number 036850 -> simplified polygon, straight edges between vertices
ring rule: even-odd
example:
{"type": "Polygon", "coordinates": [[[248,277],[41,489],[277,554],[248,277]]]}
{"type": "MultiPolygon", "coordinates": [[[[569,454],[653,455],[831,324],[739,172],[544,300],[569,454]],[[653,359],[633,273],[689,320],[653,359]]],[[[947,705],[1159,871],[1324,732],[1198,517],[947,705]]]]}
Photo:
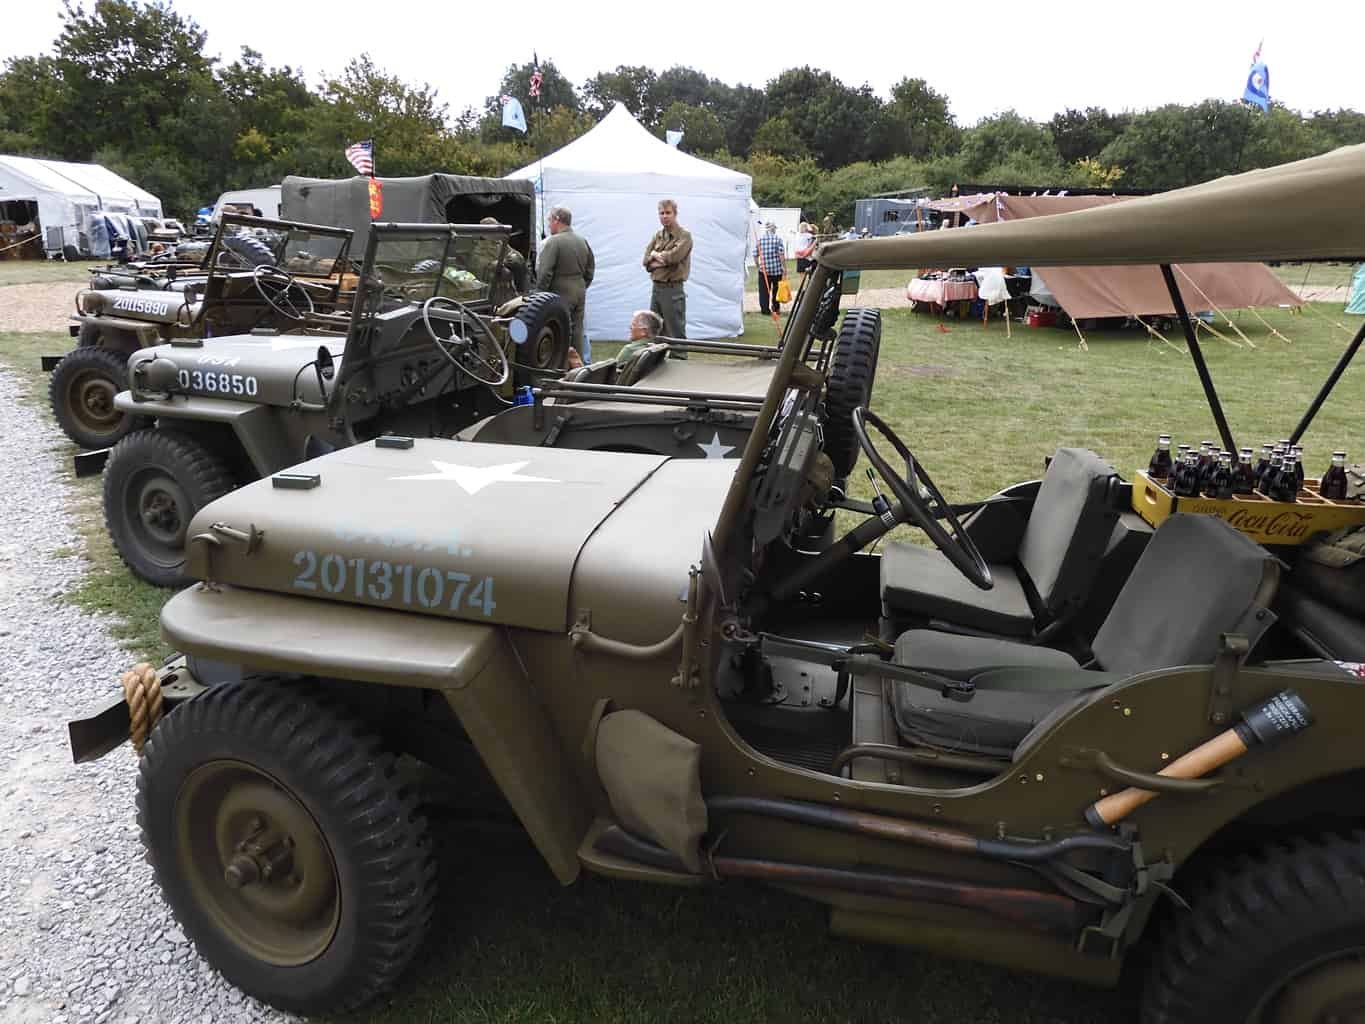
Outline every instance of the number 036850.
{"type": "Polygon", "coordinates": [[[491,616],[496,608],[493,576],[475,578],[466,573],[429,566],[345,556],[300,549],[292,560],[299,571],[292,584],[297,590],[327,593],[427,609],[443,609],[458,613],[465,609],[481,611],[486,616],[491,616]]]}

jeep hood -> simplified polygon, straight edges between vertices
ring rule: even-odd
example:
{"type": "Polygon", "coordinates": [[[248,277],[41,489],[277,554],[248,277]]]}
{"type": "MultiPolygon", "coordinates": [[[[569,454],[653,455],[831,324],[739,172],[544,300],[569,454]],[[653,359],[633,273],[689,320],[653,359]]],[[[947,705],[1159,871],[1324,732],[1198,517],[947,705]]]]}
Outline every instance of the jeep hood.
{"type": "MultiPolygon", "coordinates": [[[[382,447],[373,440],[314,459],[235,491],[202,509],[192,522],[187,569],[197,578],[310,598],[399,609],[420,614],[562,632],[570,625],[569,591],[581,550],[607,519],[669,461],[659,456],[482,444],[439,439],[415,439],[408,448],[382,447]]],[[[672,525],[666,515],[652,525],[659,534],[668,534],[672,525]]],[[[693,540],[693,559],[701,550],[700,535],[693,540]]],[[[648,543],[635,533],[634,544],[648,543]]]]}
{"type": "Polygon", "coordinates": [[[151,290],[105,290],[83,289],[77,295],[77,308],[92,316],[104,316],[171,325],[189,326],[194,322],[203,303],[199,300],[188,301],[183,291],[151,290]]]}
{"type": "Polygon", "coordinates": [[[320,346],[328,347],[339,369],[346,342],[342,336],[271,334],[230,335],[206,339],[202,344],[164,344],[136,351],[129,359],[130,380],[136,379],[132,374],[141,363],[157,358],[170,360],[178,369],[178,393],[250,401],[258,404],[287,406],[296,398],[311,402],[321,402],[316,376],[310,367],[320,346]]]}

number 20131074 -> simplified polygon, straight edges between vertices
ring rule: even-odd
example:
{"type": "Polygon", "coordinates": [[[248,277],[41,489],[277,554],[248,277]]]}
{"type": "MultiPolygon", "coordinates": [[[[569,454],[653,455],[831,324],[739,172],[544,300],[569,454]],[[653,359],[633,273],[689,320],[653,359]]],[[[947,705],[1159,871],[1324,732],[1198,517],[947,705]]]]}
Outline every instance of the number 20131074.
{"type": "Polygon", "coordinates": [[[477,579],[466,573],[436,567],[344,556],[334,553],[322,554],[309,550],[299,550],[292,559],[299,571],[293,582],[295,589],[350,596],[429,609],[445,608],[456,613],[465,608],[480,610],[486,616],[491,616],[496,608],[493,577],[485,576],[477,579]]]}

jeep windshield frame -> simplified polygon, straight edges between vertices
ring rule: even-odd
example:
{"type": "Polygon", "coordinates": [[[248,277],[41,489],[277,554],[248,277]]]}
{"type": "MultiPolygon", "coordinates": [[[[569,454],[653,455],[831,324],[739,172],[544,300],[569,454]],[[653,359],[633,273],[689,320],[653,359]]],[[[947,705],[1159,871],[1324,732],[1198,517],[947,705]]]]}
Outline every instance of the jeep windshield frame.
{"type": "MultiPolygon", "coordinates": [[[[881,269],[904,270],[927,266],[1049,266],[1154,265],[1160,268],[1211,411],[1227,449],[1237,449],[1171,266],[1180,263],[1290,261],[1329,259],[1359,261],[1365,253],[1365,205],[1348,200],[1365,190],[1365,147],[1364,143],[1284,165],[1244,173],[1119,204],[1033,218],[901,236],[829,242],[817,249],[815,267],[801,290],[784,335],[781,356],[722,507],[713,536],[716,552],[727,554],[751,512],[751,483],[767,450],[782,450],[782,433],[791,428],[793,416],[777,417],[792,389],[795,364],[812,343],[811,328],[821,292],[834,277],[850,270],[881,269]]],[[[1294,438],[1301,436],[1365,340],[1362,324],[1294,430],[1294,438]]]]}
{"type": "Polygon", "coordinates": [[[229,237],[246,232],[266,246],[274,256],[273,265],[295,277],[311,279],[331,279],[351,270],[350,245],[354,234],[350,229],[257,217],[242,214],[224,213],[220,220],[201,266],[208,274],[252,271],[252,267],[234,258],[221,259],[232,254],[225,241],[229,237]]]}

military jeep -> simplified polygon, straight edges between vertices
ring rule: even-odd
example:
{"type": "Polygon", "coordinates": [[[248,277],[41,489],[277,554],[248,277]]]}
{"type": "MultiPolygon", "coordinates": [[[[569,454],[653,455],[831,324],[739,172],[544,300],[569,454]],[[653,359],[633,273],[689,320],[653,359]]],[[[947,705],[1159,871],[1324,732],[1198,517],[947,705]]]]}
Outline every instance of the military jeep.
{"type": "MultiPolygon", "coordinates": [[[[209,339],[183,338],[135,352],[127,364],[128,389],[115,396],[114,409],[140,425],[109,450],[77,457],[78,475],[103,470],[105,524],[120,557],[137,576],[161,586],[188,583],[183,571],[186,529],[197,510],[238,486],[273,474],[313,455],[396,431],[422,436],[446,436],[512,402],[513,388],[562,363],[568,340],[568,312],[561,299],[549,292],[514,298],[494,309],[490,295],[500,275],[510,228],[502,225],[405,225],[372,225],[351,313],[323,313],[312,305],[294,273],[270,264],[247,275],[255,286],[267,285],[272,305],[297,316],[298,325],[286,332],[267,326],[209,339]]],[[[304,259],[296,252],[281,265],[295,267],[304,259]]]]}
{"type": "MultiPolygon", "coordinates": [[[[1365,208],[1340,201],[1365,187],[1365,146],[1115,206],[957,231],[828,244],[820,252],[740,460],[727,462],[380,435],[241,488],[198,511],[190,527],[187,572],[200,580],[164,605],[161,635],[182,653],[160,669],[141,664],[123,675],[124,697],[69,727],[77,760],[100,756],[130,737],[141,754],[137,823],[163,895],[202,956],[248,994],[291,1011],[322,1012],[361,1004],[398,980],[432,923],[436,872],[425,816],[394,762],[406,753],[452,771],[478,757],[560,882],[584,872],[694,889],[747,878],[827,903],[832,931],[1107,985],[1145,963],[1144,1022],[1297,1024],[1358,1018],[1365,1005],[1365,802],[1357,721],[1365,710],[1365,610],[1358,573],[1335,580],[1356,603],[1326,600],[1297,546],[1263,546],[1213,508],[1166,515],[1156,527],[1135,513],[1137,487],[1089,450],[1058,448],[1044,474],[970,505],[952,504],[871,403],[853,414],[855,436],[886,491],[840,539],[816,551],[802,545],[806,521],[844,503],[815,440],[825,381],[803,371],[822,286],[845,269],[941,266],[1158,264],[1225,445],[1234,441],[1170,265],[1174,262],[1354,256],[1365,246],[1365,208]],[[873,545],[899,524],[917,525],[932,544],[873,545]]],[[[1293,434],[1300,435],[1365,336],[1364,327],[1293,434]]]]}
{"type": "Polygon", "coordinates": [[[165,341],[244,333],[259,327],[290,328],[296,332],[333,333],[344,329],[344,318],[337,318],[348,307],[354,279],[349,257],[349,230],[242,216],[225,216],[196,266],[175,259],[151,262],[132,268],[106,268],[93,272],[89,287],[78,292],[70,332],[79,346],[62,358],[44,357],[44,367],[51,370],[49,396],[55,419],[71,440],[84,449],[105,449],[147,422],[115,406],[114,396],[126,386],[128,358],[136,351],[165,341]]]}

